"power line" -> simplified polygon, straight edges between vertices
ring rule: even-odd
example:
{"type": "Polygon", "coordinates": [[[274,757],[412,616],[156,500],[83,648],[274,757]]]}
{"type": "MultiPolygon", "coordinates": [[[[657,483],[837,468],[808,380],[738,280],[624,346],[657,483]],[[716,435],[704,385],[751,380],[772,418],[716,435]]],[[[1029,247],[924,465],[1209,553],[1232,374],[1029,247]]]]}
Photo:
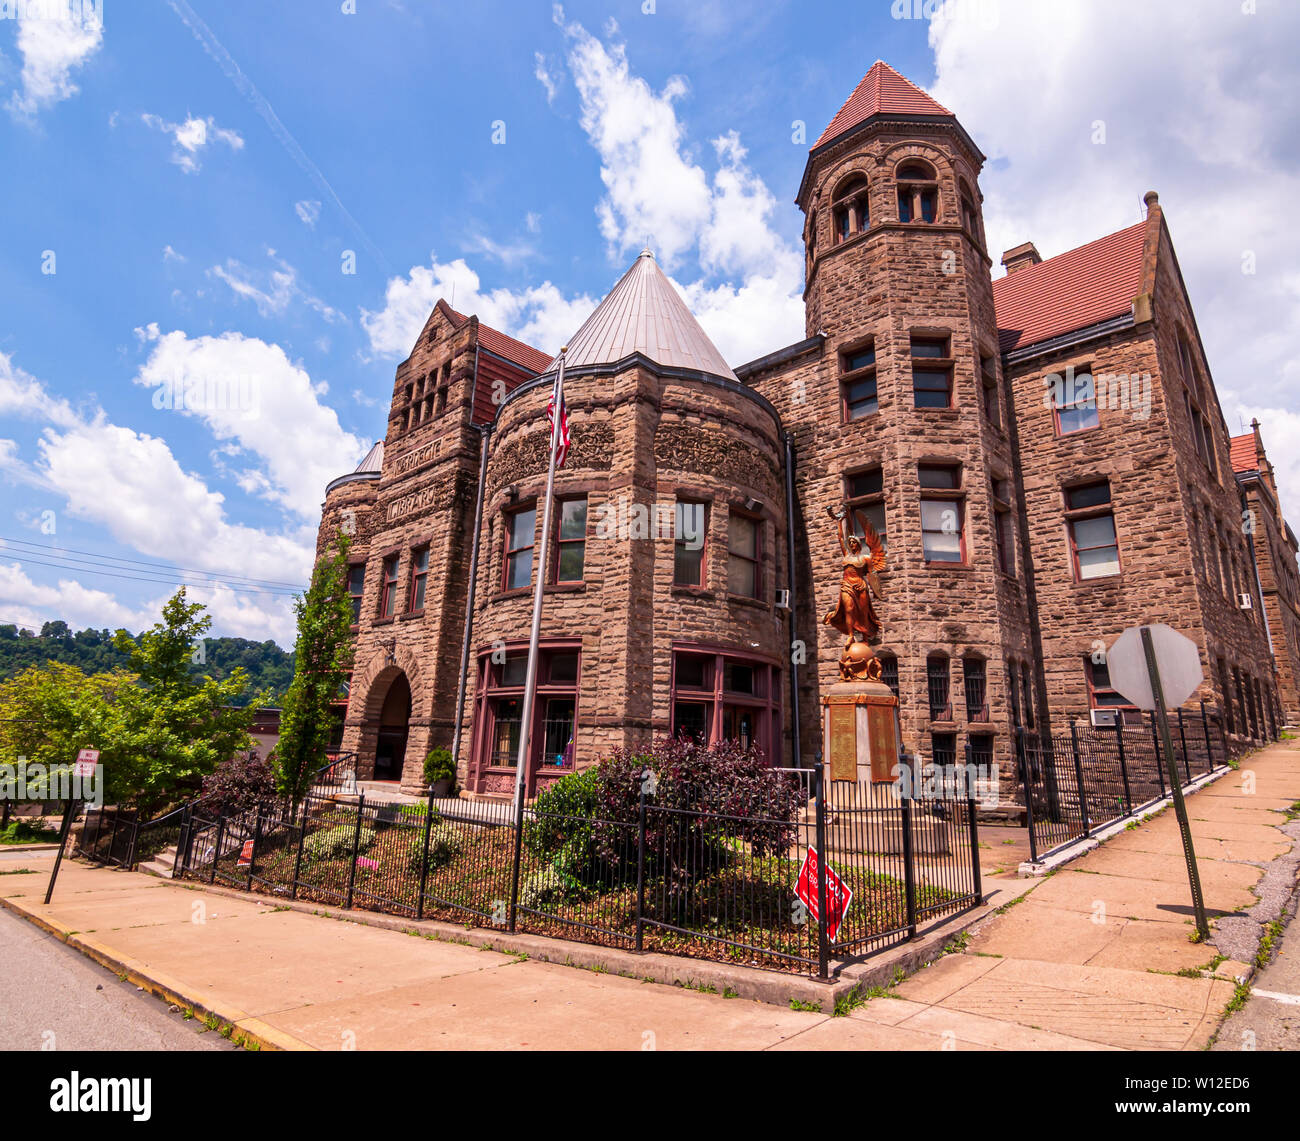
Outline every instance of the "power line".
{"type": "MultiPolygon", "coordinates": [[[[124,564],[128,569],[145,568],[165,570],[169,572],[183,572],[215,577],[213,572],[197,568],[180,567],[175,564],[133,559],[49,544],[36,543],[28,540],[0,536],[0,544],[29,548],[39,554],[64,551],[64,555],[51,555],[51,557],[84,556],[96,560],[124,564]]],[[[227,581],[238,581],[251,584],[290,588],[299,592],[302,588],[300,584],[278,580],[267,580],[228,573],[221,577],[227,581]]]]}
{"type": "Polygon", "coordinates": [[[17,561],[22,565],[37,565],[75,572],[80,575],[102,577],[161,585],[202,586],[223,586],[234,592],[289,597],[300,592],[296,590],[241,585],[211,576],[208,582],[186,582],[173,577],[149,576],[121,573],[109,570],[87,568],[30,558],[22,558],[17,561]]]}

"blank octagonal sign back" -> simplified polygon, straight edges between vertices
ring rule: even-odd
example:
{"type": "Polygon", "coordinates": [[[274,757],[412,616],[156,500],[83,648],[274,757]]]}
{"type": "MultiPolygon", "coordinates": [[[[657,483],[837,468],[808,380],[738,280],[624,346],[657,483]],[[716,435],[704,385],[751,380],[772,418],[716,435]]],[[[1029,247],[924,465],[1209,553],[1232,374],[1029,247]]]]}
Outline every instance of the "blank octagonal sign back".
{"type": "MultiPolygon", "coordinates": [[[[1204,678],[1198,647],[1192,640],[1165,624],[1150,624],[1150,631],[1166,707],[1171,709],[1179,706],[1196,692],[1204,678]]],[[[1140,626],[1133,626],[1124,631],[1107,652],[1107,662],[1111,684],[1121,694],[1141,710],[1154,710],[1155,706],[1140,626]]]]}

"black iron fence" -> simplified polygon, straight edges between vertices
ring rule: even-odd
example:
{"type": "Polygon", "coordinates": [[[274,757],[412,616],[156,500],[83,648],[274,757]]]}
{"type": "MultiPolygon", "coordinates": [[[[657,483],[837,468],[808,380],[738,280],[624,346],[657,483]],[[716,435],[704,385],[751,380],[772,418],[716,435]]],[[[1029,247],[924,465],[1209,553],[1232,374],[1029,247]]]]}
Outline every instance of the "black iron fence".
{"type": "MultiPolygon", "coordinates": [[[[1153,714],[1147,720],[1108,727],[1073,724],[1068,732],[1055,734],[1017,730],[1016,748],[1020,780],[1024,791],[1032,861],[1036,861],[1114,821],[1127,817],[1170,793],[1156,721],[1153,714]]],[[[1169,715],[1171,740],[1180,781],[1184,784],[1226,765],[1231,756],[1221,717],[1203,704],[1195,710],[1178,710],[1169,715]]]]}
{"type": "Polygon", "coordinates": [[[293,899],[568,938],[638,950],[666,952],[828,976],[835,963],[856,959],[912,937],[929,920],[975,905],[981,898],[975,806],[968,796],[926,801],[910,797],[914,783],[829,782],[823,793],[817,772],[778,770],[768,793],[742,815],[695,806],[659,805],[648,788],[632,789],[624,805],[593,816],[527,806],[518,819],[511,804],[450,799],[403,803],[309,795],[300,806],[269,805],[231,817],[194,812],[184,819],[176,857],[177,876],[293,899]]]}

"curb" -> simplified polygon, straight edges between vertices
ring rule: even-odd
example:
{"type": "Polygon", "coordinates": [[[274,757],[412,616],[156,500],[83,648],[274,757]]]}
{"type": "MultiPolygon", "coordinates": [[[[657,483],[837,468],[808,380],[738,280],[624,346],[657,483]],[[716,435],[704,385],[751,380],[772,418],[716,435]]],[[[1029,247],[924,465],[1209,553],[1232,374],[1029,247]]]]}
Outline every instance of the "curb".
{"type": "Polygon", "coordinates": [[[787,1007],[798,1002],[831,1014],[837,1004],[857,992],[893,985],[900,970],[909,975],[942,955],[949,944],[1000,908],[1005,889],[986,893],[982,903],[937,921],[910,941],[884,949],[870,959],[840,966],[830,981],[740,964],[732,964],[650,951],[642,952],[535,935],[466,927],[438,920],[415,921],[396,916],[261,895],[230,888],[172,881],[187,890],[244,900],[266,900],[266,906],[509,954],[526,955],[528,959],[787,1007]]]}
{"type": "Polygon", "coordinates": [[[184,983],[158,973],[151,973],[145,965],[132,958],[118,954],[99,941],[78,935],[9,898],[0,898],[0,907],[26,920],[142,990],[183,1009],[192,1009],[196,1017],[216,1020],[219,1030],[232,1029],[227,1037],[236,1045],[254,1044],[260,1049],[279,1051],[315,1051],[315,1047],[268,1025],[244,1011],[212,1004],[187,993],[184,983]]]}

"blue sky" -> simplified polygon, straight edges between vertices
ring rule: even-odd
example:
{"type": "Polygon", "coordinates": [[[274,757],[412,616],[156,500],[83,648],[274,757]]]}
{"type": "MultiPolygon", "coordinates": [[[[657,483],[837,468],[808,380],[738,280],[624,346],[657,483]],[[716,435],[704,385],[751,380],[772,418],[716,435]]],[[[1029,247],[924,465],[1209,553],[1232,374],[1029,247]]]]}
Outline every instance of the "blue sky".
{"type": "Polygon", "coordinates": [[[383,429],[394,370],[438,295],[549,352],[578,326],[647,238],[727,358],[737,364],[802,336],[800,216],[792,201],[811,144],[873,61],[882,57],[951,107],[991,158],[981,182],[992,250],[1033,238],[1045,257],[1138,220],[1144,190],[1159,188],[1232,431],[1257,413],[1290,495],[1300,478],[1300,429],[1290,337],[1297,291],[1295,228],[1269,224],[1295,200],[1297,83],[1284,46],[1297,40],[1296,13],[1263,0],[1250,16],[1237,4],[1019,3],[972,0],[933,23],[896,4],[678,2],[448,4],[407,0],[102,0],[103,23],[0,18],[0,156],[6,177],[0,264],[0,621],[136,627],[151,620],[181,566],[225,633],[292,643],[287,593],[258,593],[252,580],[305,582],[325,479],[349,469],[383,429]],[[160,397],[197,381],[215,382],[228,400],[179,410],[160,397]],[[1241,180],[1258,187],[1259,211],[1239,210],[1241,180]],[[1150,58],[1151,38],[1169,44],[1168,58],[1150,58]],[[1243,252],[1256,253],[1257,271],[1241,273],[1243,252]]]}

